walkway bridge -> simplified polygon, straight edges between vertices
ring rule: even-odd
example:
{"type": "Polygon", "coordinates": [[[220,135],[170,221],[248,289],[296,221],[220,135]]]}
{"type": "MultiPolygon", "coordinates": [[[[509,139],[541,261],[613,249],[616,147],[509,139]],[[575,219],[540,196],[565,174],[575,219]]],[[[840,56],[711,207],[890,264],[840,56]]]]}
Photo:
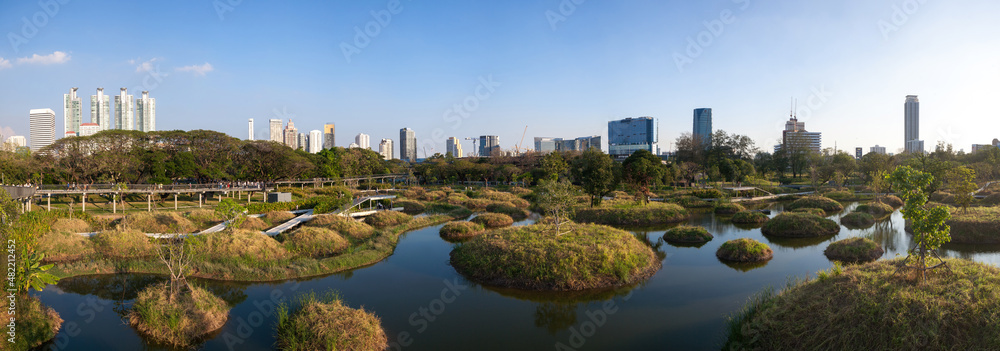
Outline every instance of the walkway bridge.
{"type": "Polygon", "coordinates": [[[355,200],[351,206],[337,213],[337,215],[355,218],[368,216],[378,212],[387,210],[396,211],[402,211],[404,208],[394,208],[391,204],[387,206],[383,206],[379,201],[395,199],[398,196],[392,195],[375,195],[365,197],[355,200]]]}
{"type": "Polygon", "coordinates": [[[31,210],[31,199],[36,191],[36,187],[26,186],[0,186],[0,188],[4,191],[14,200],[21,204],[21,212],[26,212],[31,210]]]}

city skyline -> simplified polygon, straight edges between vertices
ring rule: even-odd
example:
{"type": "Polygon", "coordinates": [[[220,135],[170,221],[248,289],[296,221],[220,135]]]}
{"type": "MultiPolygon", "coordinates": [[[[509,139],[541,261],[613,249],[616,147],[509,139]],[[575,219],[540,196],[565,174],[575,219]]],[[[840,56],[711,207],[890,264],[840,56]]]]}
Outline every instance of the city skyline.
{"type": "MultiPolygon", "coordinates": [[[[279,4],[242,4],[221,13],[209,4],[183,0],[163,9],[153,4],[137,4],[127,10],[100,0],[86,7],[67,2],[25,42],[0,44],[0,79],[11,82],[40,80],[43,84],[1,86],[0,127],[8,134],[28,135],[25,111],[41,107],[58,111],[68,87],[126,86],[133,93],[148,91],[172,103],[161,106],[161,130],[210,129],[241,137],[243,118],[297,120],[304,130],[319,129],[323,123],[335,122],[345,137],[367,132],[373,139],[392,138],[401,126],[411,126],[421,137],[419,152],[444,152],[446,138],[454,135],[472,149],[466,138],[488,134],[516,142],[528,124],[528,136],[601,134],[607,121],[639,116],[653,116],[660,121],[660,148],[670,152],[672,140],[688,130],[691,109],[711,105],[714,129],[749,135],[762,150],[778,142],[789,95],[801,101],[798,117],[825,134],[824,147],[839,145],[842,150],[881,144],[894,153],[905,147],[899,98],[914,93],[925,99],[920,123],[926,150],[942,140],[968,152],[971,145],[991,142],[997,123],[988,100],[998,92],[992,83],[1000,74],[990,58],[998,56],[997,29],[985,16],[1000,8],[995,2],[925,3],[899,14],[897,4],[850,1],[830,4],[762,3],[739,1],[636,3],[584,3],[562,21],[552,22],[545,13],[558,9],[558,3],[446,4],[403,3],[403,11],[358,53],[344,56],[343,45],[355,46],[356,30],[373,21],[370,13],[385,10],[384,2],[279,4]],[[122,40],[139,44],[120,48],[95,33],[107,31],[122,32],[122,40]],[[435,17],[479,17],[482,23],[461,27],[435,17]],[[254,26],[264,20],[286,23],[275,33],[265,33],[254,26]],[[156,15],[138,19],[123,15],[128,11],[155,10],[156,15]],[[129,20],[95,24],[93,17],[115,15],[129,20]],[[331,17],[322,24],[307,20],[313,12],[331,17]],[[198,24],[184,30],[173,25],[179,21],[198,24]],[[295,64],[284,63],[291,52],[300,54],[295,64]],[[426,40],[428,51],[409,43],[426,40]],[[957,58],[952,55],[957,49],[968,54],[957,58]],[[267,48],[247,44],[267,41],[267,48]],[[873,126],[855,131],[853,125],[873,126]],[[957,123],[955,114],[969,120],[957,123]]],[[[10,33],[21,34],[22,19],[43,11],[37,2],[0,4],[0,21],[10,33]]],[[[258,128],[255,139],[267,139],[266,129],[258,128]]],[[[62,115],[57,114],[57,130],[65,128],[62,115]]]]}

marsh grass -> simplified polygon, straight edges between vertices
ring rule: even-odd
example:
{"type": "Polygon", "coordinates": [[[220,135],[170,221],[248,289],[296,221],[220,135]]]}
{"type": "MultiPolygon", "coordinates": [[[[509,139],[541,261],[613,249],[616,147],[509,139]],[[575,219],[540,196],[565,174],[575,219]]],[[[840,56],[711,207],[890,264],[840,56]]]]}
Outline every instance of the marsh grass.
{"type": "Polygon", "coordinates": [[[55,262],[73,261],[88,257],[96,253],[93,241],[86,237],[77,234],[71,231],[52,231],[41,236],[38,240],[38,251],[45,254],[44,261],[48,263],[55,262]]]}
{"type": "Polygon", "coordinates": [[[737,213],[742,211],[746,211],[746,208],[741,205],[736,203],[727,202],[723,202],[716,205],[714,209],[714,213],[720,215],[733,215],[737,213]]]}
{"type": "Polygon", "coordinates": [[[728,241],[722,244],[716,252],[716,256],[720,259],[728,261],[741,262],[753,262],[770,260],[773,256],[773,250],[765,244],[753,239],[745,238],[741,238],[728,241]]]}
{"type": "Polygon", "coordinates": [[[783,237],[815,237],[831,235],[839,233],[841,226],[832,220],[808,213],[783,212],[766,222],[761,230],[762,234],[783,237]]]}
{"type": "Polygon", "coordinates": [[[442,226],[439,233],[441,237],[447,240],[459,240],[466,239],[485,233],[485,227],[478,223],[463,221],[457,221],[455,222],[450,222],[442,226]]]}
{"type": "Polygon", "coordinates": [[[842,225],[851,229],[865,229],[870,227],[875,224],[876,220],[871,214],[864,212],[853,212],[843,216],[840,220],[842,225]]]}
{"type": "Polygon", "coordinates": [[[101,232],[91,238],[96,252],[103,256],[112,260],[123,260],[147,258],[155,255],[157,247],[153,240],[141,232],[134,230],[117,230],[101,232]]]}
{"type": "Polygon", "coordinates": [[[484,213],[478,215],[474,218],[469,221],[479,224],[489,229],[506,227],[511,225],[515,222],[509,215],[498,213],[484,213]]]}
{"type": "Polygon", "coordinates": [[[832,260],[847,262],[857,262],[870,261],[880,258],[884,253],[884,249],[877,243],[870,239],[859,237],[855,237],[833,242],[824,251],[825,256],[832,260]]]}
{"type": "Polygon", "coordinates": [[[411,221],[413,217],[405,213],[393,211],[381,211],[369,216],[364,221],[364,222],[376,228],[385,228],[402,224],[411,221]]]}
{"type": "Polygon", "coordinates": [[[242,224],[239,229],[259,231],[263,231],[271,228],[271,226],[258,217],[247,217],[242,224]]]}
{"type": "Polygon", "coordinates": [[[28,295],[16,295],[17,297],[14,315],[16,319],[16,330],[13,336],[6,333],[1,341],[5,350],[28,350],[37,347],[56,336],[63,322],[59,314],[54,310],[42,304],[38,298],[28,295]],[[13,343],[9,343],[8,339],[13,339],[13,343]]]}
{"type": "Polygon", "coordinates": [[[700,243],[707,242],[713,239],[713,236],[705,228],[696,226],[678,226],[667,231],[663,236],[664,241],[679,243],[700,243]]]}
{"type": "Polygon", "coordinates": [[[875,217],[882,217],[891,214],[895,210],[889,205],[884,203],[878,202],[868,202],[870,203],[861,204],[856,207],[854,211],[859,212],[867,213],[875,217]]]}
{"type": "Polygon", "coordinates": [[[951,228],[951,241],[956,243],[971,244],[996,244],[1000,243],[1000,207],[969,207],[968,211],[955,209],[951,209],[952,217],[946,222],[951,228]]]}
{"type": "Polygon", "coordinates": [[[379,351],[388,349],[388,340],[379,318],[372,313],[362,309],[355,309],[345,306],[339,296],[332,292],[318,298],[314,293],[306,294],[298,298],[292,306],[282,304],[277,308],[278,320],[275,330],[278,350],[310,351],[315,350],[340,350],[379,351]]]}
{"type": "Polygon", "coordinates": [[[419,201],[411,200],[393,201],[393,207],[402,207],[404,213],[411,215],[416,215],[425,212],[425,207],[423,203],[419,201]]]}
{"type": "Polygon", "coordinates": [[[829,213],[832,212],[838,212],[843,210],[843,205],[832,199],[821,196],[807,196],[791,202],[792,203],[785,206],[786,210],[793,210],[801,208],[816,208],[821,209],[829,213]]]}
{"type": "Polygon", "coordinates": [[[329,229],[313,227],[303,227],[293,232],[288,236],[284,243],[288,251],[304,256],[316,258],[323,258],[335,255],[342,252],[349,246],[349,242],[337,233],[329,229]]]}
{"type": "Polygon", "coordinates": [[[654,203],[645,205],[627,204],[577,209],[574,216],[574,220],[581,223],[590,223],[610,225],[649,225],[679,223],[689,218],[689,212],[679,205],[670,203],[654,203]]]}
{"type": "Polygon", "coordinates": [[[142,333],[160,342],[178,347],[187,347],[197,342],[201,337],[219,329],[227,322],[229,307],[226,302],[200,287],[193,287],[193,290],[183,292],[177,296],[177,300],[172,302],[168,301],[169,283],[162,283],[153,285],[140,292],[136,298],[128,318],[130,324],[142,333]]]}
{"type": "Polygon", "coordinates": [[[762,224],[766,222],[770,219],[768,215],[757,211],[741,211],[734,214],[731,219],[731,222],[737,224],[762,224]]]}
{"type": "Polygon", "coordinates": [[[526,218],[530,215],[529,211],[517,206],[510,202],[494,202],[486,207],[486,212],[506,214],[516,221],[522,220],[526,218]]]}
{"type": "Polygon", "coordinates": [[[826,211],[823,210],[818,208],[799,208],[795,209],[790,212],[797,213],[807,213],[815,215],[822,217],[826,217],[827,215],[826,211]]]}
{"type": "Polygon", "coordinates": [[[284,211],[272,211],[268,212],[259,218],[265,222],[268,226],[268,228],[275,227],[296,217],[296,215],[290,212],[284,211]]]}
{"type": "Polygon", "coordinates": [[[326,228],[356,240],[361,240],[372,236],[375,232],[375,228],[363,222],[347,217],[335,215],[323,215],[314,217],[311,221],[305,223],[304,226],[326,228]]]}

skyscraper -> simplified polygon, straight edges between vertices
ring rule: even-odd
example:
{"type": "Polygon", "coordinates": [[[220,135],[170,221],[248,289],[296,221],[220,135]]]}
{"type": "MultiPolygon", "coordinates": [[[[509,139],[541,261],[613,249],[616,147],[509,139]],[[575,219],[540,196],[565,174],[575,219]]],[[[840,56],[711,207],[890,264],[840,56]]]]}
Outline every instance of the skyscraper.
{"type": "Polygon", "coordinates": [[[106,130],[113,129],[110,112],[110,101],[108,96],[104,95],[103,88],[97,88],[97,94],[91,96],[91,122],[99,124],[102,130],[106,130]]]}
{"type": "Polygon", "coordinates": [[[370,136],[366,134],[362,133],[360,133],[356,136],[355,141],[355,143],[359,145],[359,148],[366,149],[371,149],[370,144],[370,136]]]}
{"type": "Polygon", "coordinates": [[[255,140],[254,131],[254,119],[250,118],[252,119],[249,119],[248,140],[253,141],[255,140]]]}
{"type": "Polygon", "coordinates": [[[324,125],[324,142],[323,144],[325,149],[332,149],[335,145],[335,126],[332,122],[324,125]]]}
{"type": "Polygon", "coordinates": [[[546,137],[535,137],[534,140],[535,151],[541,153],[547,153],[555,151],[585,151],[591,148],[596,148],[601,151],[602,141],[602,136],[581,137],[574,139],[569,139],[546,137]]]}
{"type": "Polygon", "coordinates": [[[64,135],[72,132],[78,135],[80,126],[83,123],[82,118],[82,99],[76,95],[78,88],[72,87],[69,94],[64,94],[64,135]]]}
{"type": "Polygon", "coordinates": [[[299,148],[298,141],[298,132],[290,118],[288,123],[284,129],[283,134],[283,141],[285,145],[293,149],[293,150],[299,148]]]}
{"type": "Polygon", "coordinates": [[[904,139],[905,151],[909,153],[924,152],[924,147],[923,142],[919,136],[919,101],[917,95],[907,95],[904,105],[904,139]]]}
{"type": "Polygon", "coordinates": [[[693,130],[692,135],[696,142],[702,143],[706,148],[711,145],[712,131],[712,108],[699,108],[694,110],[693,121],[693,130]]]}
{"type": "Polygon", "coordinates": [[[379,146],[379,153],[385,160],[389,160],[393,159],[393,141],[390,139],[381,139],[379,146]]]}
{"type": "Polygon", "coordinates": [[[313,130],[309,132],[308,141],[309,145],[308,152],[315,154],[319,153],[323,148],[323,132],[319,130],[313,130]]]}
{"type": "Polygon", "coordinates": [[[655,155],[659,153],[658,142],[658,134],[654,118],[650,117],[639,117],[637,118],[628,118],[621,120],[608,122],[609,154],[618,158],[625,158],[629,156],[637,150],[645,150],[649,151],[655,155]]]}
{"type": "Polygon", "coordinates": [[[135,129],[144,132],[149,132],[156,131],[156,98],[149,98],[149,91],[142,91],[140,99],[136,99],[136,125],[135,129]]]}
{"type": "Polygon", "coordinates": [[[270,141],[272,141],[280,143],[284,143],[284,137],[282,131],[282,121],[279,119],[270,119],[269,122],[270,141]]]}
{"type": "Polygon", "coordinates": [[[297,138],[297,149],[301,149],[305,151],[308,145],[308,141],[307,136],[305,133],[298,133],[297,138]]]}
{"type": "Polygon", "coordinates": [[[400,129],[400,159],[409,162],[415,162],[417,157],[415,132],[411,129],[407,128],[400,129]]]}
{"type": "Polygon", "coordinates": [[[873,146],[875,147],[871,147],[869,153],[874,153],[886,155],[886,147],[877,145],[873,146]]]}
{"type": "Polygon", "coordinates": [[[36,152],[53,143],[55,138],[55,112],[50,109],[33,109],[29,111],[29,124],[31,145],[30,149],[36,152]]]}
{"type": "Polygon", "coordinates": [[[121,88],[120,95],[115,96],[115,123],[116,129],[123,130],[133,130],[135,126],[134,119],[133,100],[133,96],[127,94],[127,88],[121,88]]]}
{"type": "Polygon", "coordinates": [[[449,137],[446,142],[446,153],[451,153],[452,156],[456,158],[463,158],[463,153],[460,141],[457,137],[449,137]]]}
{"type": "Polygon", "coordinates": [[[493,152],[500,149],[499,141],[499,137],[494,135],[484,135],[480,136],[479,155],[481,157],[492,156],[493,152]]]}
{"type": "Polygon", "coordinates": [[[817,153],[821,151],[821,132],[808,132],[805,128],[805,122],[799,122],[793,115],[787,123],[783,132],[782,143],[782,147],[790,152],[800,152],[811,151],[817,153]]]}
{"type": "Polygon", "coordinates": [[[24,136],[16,135],[7,137],[3,145],[3,150],[11,152],[15,151],[19,147],[23,147],[27,146],[26,140],[24,136]]]}

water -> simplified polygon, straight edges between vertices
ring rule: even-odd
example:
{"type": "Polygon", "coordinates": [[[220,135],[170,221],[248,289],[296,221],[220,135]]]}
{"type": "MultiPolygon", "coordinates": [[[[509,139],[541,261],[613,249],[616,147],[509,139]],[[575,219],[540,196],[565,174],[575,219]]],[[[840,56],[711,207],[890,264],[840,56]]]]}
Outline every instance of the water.
{"type": "MultiPolygon", "coordinates": [[[[878,241],[887,251],[883,259],[905,254],[911,236],[904,234],[902,217],[898,212],[870,229],[856,230],[843,229],[837,236],[815,239],[781,239],[764,237],[757,228],[740,228],[711,213],[695,213],[688,224],[705,226],[716,238],[702,247],[675,247],[660,240],[667,227],[630,229],[654,247],[663,261],[663,269],[642,285],[615,290],[577,293],[537,293],[482,287],[464,279],[447,263],[453,245],[438,237],[439,225],[404,234],[394,254],[380,263],[340,274],[274,283],[237,283],[197,280],[197,284],[205,286],[233,306],[226,326],[197,348],[203,350],[273,350],[274,301],[314,291],[320,294],[332,289],[338,291],[348,306],[365,308],[380,317],[394,350],[633,350],[666,349],[702,350],[718,349],[723,337],[726,316],[738,310],[749,296],[767,286],[782,288],[791,277],[806,277],[832,265],[822,252],[830,242],[859,235],[878,241]],[[775,252],[773,260],[758,266],[731,266],[719,261],[714,253],[724,241],[743,237],[753,238],[769,244],[775,252]]],[[[36,294],[44,303],[59,312],[65,322],[55,342],[45,346],[65,350],[166,350],[170,348],[151,344],[123,321],[138,290],[164,278],[140,275],[107,275],[67,279],[36,294]]],[[[995,264],[1000,263],[1000,246],[946,245],[941,254],[995,264]]],[[[777,215],[782,209],[781,203],[771,207],[777,215]]],[[[828,217],[838,222],[841,213],[828,217]]]]}

